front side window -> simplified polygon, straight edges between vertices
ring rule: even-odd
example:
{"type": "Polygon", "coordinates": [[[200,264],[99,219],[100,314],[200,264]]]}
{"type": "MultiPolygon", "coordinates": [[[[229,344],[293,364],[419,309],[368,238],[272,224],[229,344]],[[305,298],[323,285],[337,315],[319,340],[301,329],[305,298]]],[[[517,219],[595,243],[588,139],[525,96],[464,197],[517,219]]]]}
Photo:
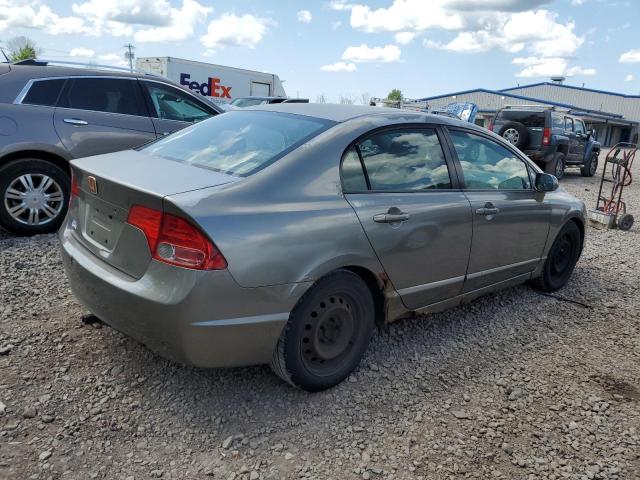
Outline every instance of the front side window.
{"type": "Polygon", "coordinates": [[[573,132],[573,121],[571,118],[565,117],[565,131],[569,132],[573,132]]]}
{"type": "Polygon", "coordinates": [[[381,132],[373,135],[362,142],[359,147],[370,184],[371,190],[388,191],[395,191],[443,189],[451,189],[451,182],[443,151],[436,133],[434,129],[420,129],[409,128],[398,130],[381,132]]]}
{"type": "Polygon", "coordinates": [[[186,128],[141,148],[140,151],[145,152],[172,160],[233,175],[248,176],[269,165],[330,126],[332,122],[309,117],[272,112],[244,110],[235,110],[208,119],[186,128]]]}
{"type": "Polygon", "coordinates": [[[58,107],[70,108],[93,111],[141,116],[147,116],[139,86],[137,80],[102,78],[69,78],[58,102],[58,107]]]}
{"type": "Polygon", "coordinates": [[[479,135],[466,132],[451,130],[451,135],[464,177],[467,189],[491,190],[496,189],[530,189],[531,185],[526,164],[509,150],[495,142],[479,135]]]}
{"type": "Polygon", "coordinates": [[[584,124],[581,120],[576,120],[575,123],[575,132],[579,134],[583,134],[585,133],[585,129],[584,124]]]}
{"type": "Polygon", "coordinates": [[[211,116],[213,112],[197,102],[186,93],[175,88],[157,83],[145,82],[155,114],[158,118],[186,122],[193,122],[202,120],[211,116]]]}
{"type": "Polygon", "coordinates": [[[29,90],[23,99],[21,103],[24,104],[46,106],[55,106],[65,81],[64,79],[52,79],[50,80],[37,80],[33,82],[29,90]]]}
{"type": "Polygon", "coordinates": [[[553,113],[554,114],[551,114],[553,128],[562,129],[564,129],[564,121],[563,117],[557,114],[553,113]]]}

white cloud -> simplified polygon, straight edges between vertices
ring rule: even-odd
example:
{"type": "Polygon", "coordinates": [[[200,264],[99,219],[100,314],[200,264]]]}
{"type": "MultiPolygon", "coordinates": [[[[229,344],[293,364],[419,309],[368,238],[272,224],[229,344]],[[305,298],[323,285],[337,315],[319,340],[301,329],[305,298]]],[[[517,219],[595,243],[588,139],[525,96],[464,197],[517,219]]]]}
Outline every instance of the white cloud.
{"type": "Polygon", "coordinates": [[[585,2],[585,0],[571,0],[571,4],[574,6],[580,6],[584,4],[585,2]]]}
{"type": "Polygon", "coordinates": [[[171,4],[166,0],[89,0],[83,3],[73,3],[72,8],[74,13],[93,19],[104,21],[113,21],[128,24],[134,24],[156,26],[166,26],[170,24],[171,20],[171,4]]]}
{"type": "Polygon", "coordinates": [[[38,0],[28,3],[20,1],[4,0],[0,0],[0,32],[10,28],[17,28],[19,27],[40,29],[52,35],[67,34],[90,33],[90,29],[86,25],[82,18],[70,16],[68,17],[62,17],[54,13],[48,6],[40,4],[38,0]]]}
{"type": "Polygon", "coordinates": [[[353,72],[357,71],[357,66],[353,63],[337,62],[338,63],[324,65],[319,68],[323,71],[332,72],[353,72]]]}
{"type": "Polygon", "coordinates": [[[208,15],[214,9],[205,6],[194,0],[182,0],[182,5],[180,9],[176,8],[169,8],[169,20],[165,25],[146,29],[138,30],[135,34],[135,40],[139,42],[155,42],[178,41],[184,40],[193,36],[196,24],[204,21],[208,15]]]}
{"type": "Polygon", "coordinates": [[[311,12],[307,10],[300,10],[299,12],[298,10],[296,17],[298,22],[305,23],[310,23],[313,17],[312,16],[311,12]]]}
{"type": "Polygon", "coordinates": [[[517,57],[511,63],[524,66],[523,70],[515,75],[519,77],[540,77],[563,76],[574,76],[578,75],[585,76],[593,76],[598,72],[592,68],[586,68],[578,66],[569,66],[569,62],[566,58],[556,57],[547,57],[532,56],[528,57],[517,57]]]}
{"type": "Polygon", "coordinates": [[[624,63],[636,63],[640,62],[640,49],[632,49],[622,54],[619,59],[619,62],[624,63]]]}
{"type": "Polygon", "coordinates": [[[346,0],[332,0],[329,4],[329,8],[333,10],[341,11],[345,11],[350,10],[356,5],[348,3],[347,2],[346,0]]]}
{"type": "Polygon", "coordinates": [[[94,56],[95,55],[95,51],[90,49],[79,47],[80,48],[75,48],[71,49],[70,53],[70,56],[75,57],[84,57],[89,58],[94,56]]]}
{"type": "Polygon", "coordinates": [[[396,45],[387,45],[383,47],[370,47],[364,44],[357,46],[351,46],[346,49],[341,58],[346,61],[361,62],[383,62],[381,63],[395,62],[400,59],[401,51],[396,45]]]}
{"type": "Polygon", "coordinates": [[[257,17],[250,14],[245,14],[240,16],[225,13],[218,18],[209,23],[208,32],[200,38],[204,46],[211,50],[228,46],[236,46],[245,47],[253,49],[261,42],[267,31],[267,26],[271,22],[267,19],[257,17]]]}
{"type": "Polygon", "coordinates": [[[417,33],[411,32],[399,32],[394,35],[396,42],[404,45],[409,43],[415,38],[416,34],[417,33]]]}
{"type": "Polygon", "coordinates": [[[635,80],[635,76],[633,74],[629,74],[625,77],[624,81],[627,82],[631,82],[635,80]]]}

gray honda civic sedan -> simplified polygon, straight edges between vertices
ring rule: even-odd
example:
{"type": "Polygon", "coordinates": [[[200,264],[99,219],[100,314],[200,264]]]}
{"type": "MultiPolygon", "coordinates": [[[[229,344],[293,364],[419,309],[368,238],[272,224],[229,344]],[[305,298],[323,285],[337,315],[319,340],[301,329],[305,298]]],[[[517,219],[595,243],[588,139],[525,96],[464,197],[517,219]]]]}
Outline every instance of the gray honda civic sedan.
{"type": "Polygon", "coordinates": [[[100,319],[166,357],[204,368],[270,363],[276,374],[291,384],[313,392],[342,382],[357,366],[376,326],[413,313],[426,313],[453,307],[489,292],[528,281],[545,292],[559,289],[568,281],[583,248],[585,204],[558,188],[556,178],[542,172],[514,147],[485,129],[446,116],[379,108],[312,104],[277,104],[227,112],[136,149],[72,161],[72,191],[69,211],[60,233],[65,266],[75,296],[100,319]]]}

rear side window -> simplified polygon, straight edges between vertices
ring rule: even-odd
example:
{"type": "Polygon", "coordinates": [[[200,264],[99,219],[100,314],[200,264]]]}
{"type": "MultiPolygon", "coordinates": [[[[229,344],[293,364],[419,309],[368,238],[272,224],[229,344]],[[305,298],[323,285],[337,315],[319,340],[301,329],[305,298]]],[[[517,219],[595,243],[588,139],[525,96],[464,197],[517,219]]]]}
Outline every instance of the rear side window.
{"type": "Polygon", "coordinates": [[[528,111],[522,112],[506,110],[501,110],[496,117],[496,123],[505,123],[511,121],[521,123],[529,128],[543,128],[545,125],[545,113],[543,112],[528,111]]]}
{"type": "Polygon", "coordinates": [[[64,79],[54,79],[50,80],[38,80],[33,82],[29,90],[23,99],[21,103],[30,105],[55,106],[65,81],[64,79]]]}
{"type": "Polygon", "coordinates": [[[341,172],[344,190],[347,192],[354,192],[365,191],[368,189],[366,179],[359,156],[355,148],[352,148],[348,150],[343,159],[341,172]]]}
{"type": "Polygon", "coordinates": [[[266,167],[332,125],[332,122],[310,117],[273,112],[241,110],[224,113],[195,124],[139,149],[142,151],[168,159],[233,175],[248,176],[266,167]]]}
{"type": "Polygon", "coordinates": [[[58,103],[60,107],[111,113],[141,116],[147,116],[141,92],[137,80],[102,78],[70,78],[67,83],[58,103]]]}
{"type": "Polygon", "coordinates": [[[434,129],[408,129],[384,131],[373,135],[359,144],[359,148],[370,185],[371,190],[384,191],[395,191],[445,189],[451,188],[451,182],[443,151],[436,133],[434,129]]]}

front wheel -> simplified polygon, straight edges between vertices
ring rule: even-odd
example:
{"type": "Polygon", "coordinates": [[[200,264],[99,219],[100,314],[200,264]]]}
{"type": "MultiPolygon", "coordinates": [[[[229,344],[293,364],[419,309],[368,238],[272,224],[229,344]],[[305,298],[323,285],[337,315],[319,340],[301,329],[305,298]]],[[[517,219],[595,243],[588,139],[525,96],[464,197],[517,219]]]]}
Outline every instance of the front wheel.
{"type": "Polygon", "coordinates": [[[574,269],[580,255],[582,247],[582,241],[580,231],[575,222],[569,221],[559,232],[549,252],[543,268],[543,271],[541,276],[533,280],[533,286],[545,292],[550,292],[555,291],[563,287],[569,279],[574,269]]]}
{"type": "Polygon", "coordinates": [[[65,216],[69,201],[70,187],[70,181],[68,175],[60,168],[46,161],[38,159],[19,159],[8,163],[0,168],[0,225],[13,233],[20,235],[30,235],[53,232],[58,229],[65,216]]]}
{"type": "Polygon", "coordinates": [[[545,172],[554,175],[559,180],[564,177],[565,167],[565,155],[562,153],[556,153],[553,159],[545,165],[545,172]]]}
{"type": "Polygon", "coordinates": [[[308,391],[318,391],[329,388],[341,382],[357,367],[369,343],[374,327],[375,310],[373,297],[366,283],[355,273],[345,270],[339,270],[318,281],[300,300],[293,310],[277,344],[271,363],[272,370],[284,380],[293,385],[308,391]]]}
{"type": "Polygon", "coordinates": [[[594,152],[586,163],[582,166],[580,170],[583,177],[592,177],[596,174],[598,166],[598,154],[594,152]]]}

